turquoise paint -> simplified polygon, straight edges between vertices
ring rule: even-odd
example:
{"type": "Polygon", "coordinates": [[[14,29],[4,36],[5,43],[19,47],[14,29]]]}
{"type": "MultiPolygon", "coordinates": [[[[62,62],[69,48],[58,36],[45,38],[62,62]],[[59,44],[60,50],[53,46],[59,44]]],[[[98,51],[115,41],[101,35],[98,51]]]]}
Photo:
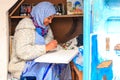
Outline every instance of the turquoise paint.
{"type": "Polygon", "coordinates": [[[89,75],[90,71],[89,67],[90,69],[90,14],[91,16],[90,9],[91,5],[90,4],[90,0],[84,0],[84,25],[83,23],[84,27],[83,30],[84,28],[84,44],[83,42],[84,48],[84,52],[83,59],[84,57],[83,62],[84,60],[83,67],[84,65],[83,70],[83,80],[90,80],[90,76],[89,75]]]}
{"type": "MultiPolygon", "coordinates": [[[[84,56],[84,60],[83,66],[84,64],[83,71],[83,80],[102,80],[103,75],[106,75],[107,79],[108,80],[113,80],[111,79],[119,80],[120,78],[117,78],[112,75],[114,75],[112,69],[113,66],[112,65],[107,68],[103,68],[99,69],[96,68],[98,64],[107,59],[103,59],[101,60],[98,58],[102,56],[99,56],[100,52],[99,51],[98,44],[97,35],[106,34],[104,35],[115,34],[120,34],[119,28],[120,24],[120,0],[84,0],[84,56]]],[[[104,53],[107,54],[107,53],[108,52],[104,53]]]]}

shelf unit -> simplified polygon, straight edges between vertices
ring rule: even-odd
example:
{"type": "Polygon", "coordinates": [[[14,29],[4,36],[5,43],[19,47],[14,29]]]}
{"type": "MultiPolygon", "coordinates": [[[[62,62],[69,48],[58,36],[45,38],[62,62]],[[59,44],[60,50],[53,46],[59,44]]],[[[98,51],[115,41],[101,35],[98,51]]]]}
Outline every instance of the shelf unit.
{"type": "MultiPolygon", "coordinates": [[[[52,24],[50,24],[51,27],[53,31],[54,37],[61,43],[65,42],[74,37],[78,35],[83,33],[83,26],[82,28],[83,24],[82,25],[83,21],[83,15],[82,13],[79,15],[66,15],[68,14],[62,15],[56,15],[52,22],[52,24]],[[71,32],[73,33],[69,36],[65,34],[70,33],[70,31],[71,31],[73,27],[75,27],[75,31],[73,32],[71,32]],[[74,25],[77,24],[76,26],[74,25]]],[[[44,0],[18,0],[16,4],[9,10],[9,27],[10,25],[9,30],[9,34],[12,35],[14,34],[15,28],[21,19],[25,18],[26,17],[30,17],[28,16],[19,16],[19,13],[21,4],[26,3],[32,4],[33,3],[38,4],[36,3],[40,2],[44,0]]],[[[58,4],[61,3],[65,5],[65,12],[66,10],[66,4],[67,0],[45,0],[43,1],[48,1],[54,4],[58,4]]]]}
{"type": "MultiPolygon", "coordinates": [[[[81,15],[56,15],[55,18],[62,18],[75,17],[83,17],[83,14],[79,14],[81,15]]],[[[11,18],[22,18],[29,17],[31,16],[8,16],[11,18]]]]}

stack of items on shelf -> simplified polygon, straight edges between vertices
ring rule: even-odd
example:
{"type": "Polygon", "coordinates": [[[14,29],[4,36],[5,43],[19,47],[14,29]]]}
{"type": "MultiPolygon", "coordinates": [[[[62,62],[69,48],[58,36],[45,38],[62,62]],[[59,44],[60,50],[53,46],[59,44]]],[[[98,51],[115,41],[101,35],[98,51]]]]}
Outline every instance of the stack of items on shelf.
{"type": "Polygon", "coordinates": [[[32,9],[32,7],[36,4],[31,3],[33,4],[25,3],[23,3],[20,7],[20,16],[29,16],[32,9]]]}
{"type": "Polygon", "coordinates": [[[64,15],[65,13],[65,11],[64,4],[60,3],[56,4],[58,5],[54,5],[55,9],[56,9],[57,15],[64,15]]]}
{"type": "MultiPolygon", "coordinates": [[[[54,4],[55,10],[56,8],[57,15],[63,15],[68,14],[66,15],[73,14],[83,14],[83,0],[67,0],[67,11],[65,11],[65,5],[62,3],[54,4]]],[[[28,3],[23,3],[20,7],[20,16],[29,16],[32,8],[35,4],[33,2],[32,4],[28,3]]]]}
{"type": "MultiPolygon", "coordinates": [[[[26,3],[23,3],[20,8],[20,16],[29,16],[31,11],[35,4],[31,3],[33,4],[26,3]]],[[[60,3],[56,4],[54,6],[56,10],[58,16],[59,15],[64,15],[65,13],[64,4],[60,3]]]]}

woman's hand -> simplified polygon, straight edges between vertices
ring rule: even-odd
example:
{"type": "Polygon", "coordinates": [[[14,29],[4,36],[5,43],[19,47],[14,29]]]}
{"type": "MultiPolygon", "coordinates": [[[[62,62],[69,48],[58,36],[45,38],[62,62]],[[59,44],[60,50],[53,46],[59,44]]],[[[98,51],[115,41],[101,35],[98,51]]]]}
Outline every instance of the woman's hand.
{"type": "Polygon", "coordinates": [[[118,44],[113,48],[116,50],[120,50],[120,44],[118,44]]]}
{"type": "Polygon", "coordinates": [[[46,45],[46,51],[50,51],[56,48],[57,48],[57,44],[58,44],[57,40],[53,40],[47,44],[46,45]]]}

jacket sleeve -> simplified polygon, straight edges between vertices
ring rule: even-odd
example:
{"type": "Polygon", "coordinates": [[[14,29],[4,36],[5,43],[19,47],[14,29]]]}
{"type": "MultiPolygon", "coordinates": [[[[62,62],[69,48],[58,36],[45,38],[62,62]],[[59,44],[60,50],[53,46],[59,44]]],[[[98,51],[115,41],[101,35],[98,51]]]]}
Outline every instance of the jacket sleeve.
{"type": "Polygon", "coordinates": [[[18,57],[19,58],[25,60],[31,60],[36,58],[46,53],[46,49],[45,45],[37,45],[34,43],[35,39],[35,31],[32,29],[24,29],[16,31],[14,38],[15,43],[14,41],[16,57],[17,55],[18,57]]]}

